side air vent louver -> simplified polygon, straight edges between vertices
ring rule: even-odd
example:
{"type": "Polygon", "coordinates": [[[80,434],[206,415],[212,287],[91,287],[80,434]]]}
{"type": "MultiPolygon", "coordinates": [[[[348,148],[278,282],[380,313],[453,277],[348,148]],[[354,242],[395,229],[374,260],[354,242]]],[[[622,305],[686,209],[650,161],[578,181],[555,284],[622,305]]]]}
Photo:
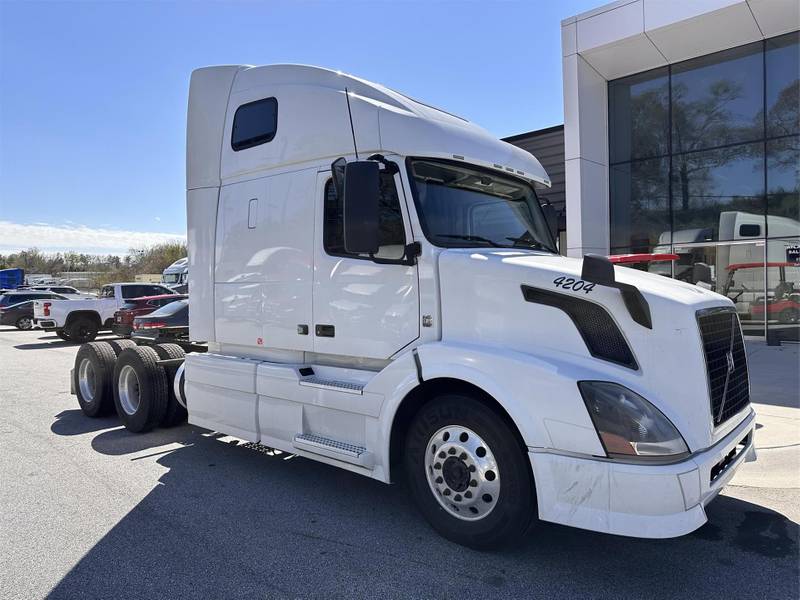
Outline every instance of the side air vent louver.
{"type": "Polygon", "coordinates": [[[619,329],[616,323],[606,309],[601,306],[590,301],[568,295],[532,287],[522,284],[522,292],[526,301],[560,309],[570,317],[581,335],[590,353],[593,357],[615,363],[636,370],[639,366],[626,340],[619,329]]]}

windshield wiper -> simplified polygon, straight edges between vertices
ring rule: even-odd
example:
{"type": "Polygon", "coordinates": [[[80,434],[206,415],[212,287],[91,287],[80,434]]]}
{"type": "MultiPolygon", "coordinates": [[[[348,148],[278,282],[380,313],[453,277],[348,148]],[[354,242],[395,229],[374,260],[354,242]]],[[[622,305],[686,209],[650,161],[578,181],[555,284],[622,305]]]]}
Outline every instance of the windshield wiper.
{"type": "Polygon", "coordinates": [[[554,252],[552,249],[537,241],[531,239],[526,234],[516,237],[505,237],[513,243],[513,247],[522,248],[526,248],[544,250],[550,252],[554,252]]]}
{"type": "Polygon", "coordinates": [[[491,246],[496,247],[503,247],[502,245],[498,244],[494,241],[484,237],[480,236],[464,234],[440,234],[436,237],[444,238],[459,239],[469,241],[485,243],[491,246]]]}

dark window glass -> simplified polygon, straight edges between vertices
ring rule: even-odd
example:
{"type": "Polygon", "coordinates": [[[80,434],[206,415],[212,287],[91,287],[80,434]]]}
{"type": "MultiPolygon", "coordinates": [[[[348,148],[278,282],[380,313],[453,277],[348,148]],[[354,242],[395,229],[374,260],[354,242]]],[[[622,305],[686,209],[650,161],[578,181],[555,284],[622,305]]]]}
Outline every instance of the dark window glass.
{"type": "Polygon", "coordinates": [[[169,291],[162,287],[158,286],[141,284],[143,285],[127,285],[123,287],[123,298],[127,299],[130,298],[135,298],[148,296],[152,296],[170,293],[169,291]]]}
{"type": "Polygon", "coordinates": [[[113,298],[115,295],[113,286],[106,286],[102,288],[100,293],[100,297],[109,298],[113,298]]]}
{"type": "Polygon", "coordinates": [[[682,152],[763,138],[763,65],[762,42],[755,43],[676,64],[672,68],[671,92],[672,96],[672,152],[682,152]]]}
{"type": "Polygon", "coordinates": [[[800,33],[796,32],[766,41],[766,91],[767,113],[767,136],[779,136],[800,133],[800,33]]]}
{"type": "MultiPolygon", "coordinates": [[[[632,163],[612,166],[610,170],[610,202],[611,246],[617,248],[628,248],[630,253],[648,252],[650,247],[670,243],[668,175],[669,158],[659,158],[639,161],[632,163]]],[[[665,248],[655,251],[667,251],[665,248]]]]}
{"type": "Polygon", "coordinates": [[[668,151],[669,122],[668,117],[669,89],[667,68],[662,68],[610,82],[609,87],[609,109],[610,159],[612,163],[647,157],[665,155],[668,151]]]}
{"type": "Polygon", "coordinates": [[[188,300],[177,300],[170,303],[149,314],[148,316],[155,317],[167,317],[188,312],[188,300]]]}
{"type": "Polygon", "coordinates": [[[791,136],[767,141],[767,178],[768,200],[768,233],[769,237],[784,237],[800,233],[800,136],[791,136]]]}
{"type": "Polygon", "coordinates": [[[256,146],[270,141],[274,138],[277,127],[277,100],[273,97],[241,105],[236,111],[233,123],[231,144],[234,151],[238,151],[256,146]]]}
{"type": "Polygon", "coordinates": [[[758,237],[762,236],[762,227],[758,224],[743,224],[739,226],[739,237],[743,238],[746,237],[758,237]]]}
{"type": "MultiPolygon", "coordinates": [[[[379,250],[375,257],[398,260],[403,258],[405,250],[405,235],[401,209],[393,176],[382,172],[380,177],[379,250]]],[[[344,245],[343,226],[343,203],[336,193],[332,180],[328,180],[325,189],[324,224],[323,234],[325,251],[330,255],[359,257],[360,256],[346,252],[344,245]]]]}
{"type": "Polygon", "coordinates": [[[414,199],[423,230],[430,241],[439,247],[501,247],[531,248],[549,251],[555,251],[545,218],[533,187],[525,181],[494,172],[457,163],[422,159],[409,161],[414,199]]]}
{"type": "Polygon", "coordinates": [[[676,155],[672,159],[672,197],[673,223],[676,236],[706,229],[714,230],[712,240],[732,240],[737,238],[738,227],[743,224],[764,225],[764,168],[763,143],[732,146],[720,149],[676,155]]]}

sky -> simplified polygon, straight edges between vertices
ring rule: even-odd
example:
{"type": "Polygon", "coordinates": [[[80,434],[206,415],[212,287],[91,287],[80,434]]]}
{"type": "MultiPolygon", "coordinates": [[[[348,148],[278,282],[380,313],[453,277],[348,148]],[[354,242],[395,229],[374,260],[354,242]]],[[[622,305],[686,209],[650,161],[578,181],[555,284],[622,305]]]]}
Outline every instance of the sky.
{"type": "Polygon", "coordinates": [[[194,68],[215,64],[297,63],[324,66],[374,81],[476,122],[500,138],[563,123],[560,20],[602,4],[602,0],[551,0],[450,2],[438,1],[95,2],[43,2],[0,0],[0,254],[34,246],[43,251],[74,250],[105,255],[185,236],[185,128],[189,75],[194,68]]]}

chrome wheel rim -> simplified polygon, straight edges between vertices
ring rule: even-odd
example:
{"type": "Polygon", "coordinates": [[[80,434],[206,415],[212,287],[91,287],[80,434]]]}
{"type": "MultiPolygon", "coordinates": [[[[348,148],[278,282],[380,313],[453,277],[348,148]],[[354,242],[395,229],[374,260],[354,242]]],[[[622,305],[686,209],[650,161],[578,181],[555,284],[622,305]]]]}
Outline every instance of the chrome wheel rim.
{"type": "Polygon", "coordinates": [[[94,401],[96,390],[96,380],[94,368],[91,362],[88,358],[84,358],[79,365],[78,378],[79,387],[83,400],[88,403],[92,403],[94,401]]]}
{"type": "Polygon", "coordinates": [[[427,445],[424,466],[427,480],[434,496],[448,514],[462,520],[475,521],[486,517],[494,508],[499,498],[500,490],[500,474],[494,455],[486,442],[471,429],[458,425],[450,425],[442,428],[432,435],[427,445]]]}
{"type": "Polygon", "coordinates": [[[30,318],[28,317],[22,317],[18,322],[19,327],[24,330],[27,330],[32,328],[32,322],[30,318]]]}
{"type": "Polygon", "coordinates": [[[140,404],[140,386],[138,377],[133,367],[129,365],[124,365],[120,371],[118,382],[118,392],[121,407],[125,413],[132,416],[137,412],[140,404]]]}

